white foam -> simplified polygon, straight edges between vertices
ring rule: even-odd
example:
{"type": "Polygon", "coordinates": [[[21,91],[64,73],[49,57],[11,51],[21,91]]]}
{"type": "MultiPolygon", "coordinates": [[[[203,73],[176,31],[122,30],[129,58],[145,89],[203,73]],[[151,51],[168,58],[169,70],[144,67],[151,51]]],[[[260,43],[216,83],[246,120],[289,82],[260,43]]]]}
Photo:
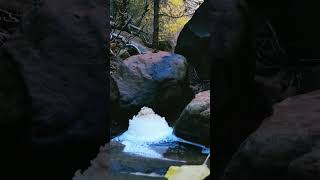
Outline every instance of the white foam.
{"type": "Polygon", "coordinates": [[[143,107],[138,114],[131,119],[129,121],[129,127],[127,131],[121,135],[120,140],[123,139],[136,142],[137,143],[141,142],[142,143],[157,143],[165,139],[172,134],[173,130],[171,127],[169,127],[164,117],[160,117],[159,115],[155,114],[153,110],[149,108],[145,107],[143,107]]]}
{"type": "Polygon", "coordinates": [[[169,126],[164,117],[158,115],[151,109],[147,107],[143,107],[138,114],[129,120],[129,126],[128,130],[118,137],[114,138],[114,140],[119,141],[125,145],[124,152],[132,153],[135,154],[140,155],[151,158],[162,158],[162,155],[158,152],[154,151],[149,145],[152,144],[156,144],[161,142],[165,142],[172,141],[173,129],[169,126]]]}
{"type": "Polygon", "coordinates": [[[119,136],[112,139],[121,143],[125,145],[124,152],[131,153],[142,156],[152,158],[158,158],[163,159],[162,153],[156,151],[152,149],[151,145],[156,144],[168,142],[181,142],[191,144],[203,148],[203,153],[207,153],[211,150],[201,145],[190,142],[177,137],[173,133],[173,128],[169,127],[169,126],[165,118],[158,115],[151,109],[147,107],[143,107],[138,114],[129,120],[129,126],[128,130],[119,136]]]}

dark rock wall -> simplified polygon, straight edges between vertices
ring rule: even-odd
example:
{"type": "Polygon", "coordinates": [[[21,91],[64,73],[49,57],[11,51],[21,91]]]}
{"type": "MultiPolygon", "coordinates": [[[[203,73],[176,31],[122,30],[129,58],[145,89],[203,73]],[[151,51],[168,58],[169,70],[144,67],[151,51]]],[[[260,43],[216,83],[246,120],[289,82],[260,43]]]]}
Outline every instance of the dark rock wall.
{"type": "MultiPolygon", "coordinates": [[[[312,91],[320,88],[318,78],[320,61],[313,58],[319,58],[319,49],[317,45],[319,41],[319,26],[312,20],[320,15],[317,10],[316,1],[303,2],[299,1],[280,1],[222,0],[207,0],[201,6],[190,21],[184,28],[179,36],[177,46],[175,51],[185,56],[187,60],[198,72],[202,79],[208,79],[212,71],[213,113],[213,142],[215,146],[215,153],[216,171],[221,171],[233,154],[250,133],[257,129],[264,118],[271,114],[273,104],[293,95],[312,91]],[[276,35],[268,37],[273,40],[277,39],[284,52],[278,57],[270,57],[267,64],[259,60],[256,52],[258,48],[267,49],[256,45],[259,32],[266,22],[270,22],[276,35]],[[309,61],[300,61],[307,58],[309,61]],[[267,65],[261,68],[261,64],[267,65]]],[[[214,174],[218,176],[219,172],[214,174]]]]}
{"type": "MultiPolygon", "coordinates": [[[[99,150],[100,145],[105,144],[109,137],[108,118],[108,100],[109,88],[107,76],[107,42],[108,27],[107,2],[100,0],[93,1],[83,0],[60,1],[46,0],[40,3],[37,9],[31,8],[25,11],[16,30],[0,49],[2,84],[0,91],[2,95],[0,116],[2,121],[1,132],[10,132],[13,136],[23,136],[32,146],[23,146],[25,157],[30,157],[30,164],[24,168],[29,169],[28,175],[36,179],[71,179],[75,170],[86,167],[99,150]],[[29,136],[23,135],[21,127],[24,131],[28,130],[29,136]],[[27,127],[26,123],[31,125],[27,127]]],[[[14,137],[7,142],[15,142],[14,137]]],[[[12,161],[16,161],[16,157],[12,161]]]]}

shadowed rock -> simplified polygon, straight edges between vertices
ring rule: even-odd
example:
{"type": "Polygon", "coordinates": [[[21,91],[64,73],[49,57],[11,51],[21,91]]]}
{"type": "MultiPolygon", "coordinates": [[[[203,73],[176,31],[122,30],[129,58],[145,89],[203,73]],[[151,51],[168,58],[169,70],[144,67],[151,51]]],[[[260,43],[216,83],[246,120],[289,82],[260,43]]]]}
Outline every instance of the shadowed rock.
{"type": "Polygon", "coordinates": [[[191,19],[184,27],[180,33],[178,38],[176,47],[175,48],[175,52],[182,55],[186,57],[188,63],[194,66],[200,78],[205,79],[210,79],[210,64],[211,64],[208,53],[209,49],[209,43],[210,35],[208,25],[208,4],[205,0],[205,2],[201,4],[194,14],[191,19]]]}
{"type": "Polygon", "coordinates": [[[292,179],[296,180],[300,179],[313,180],[320,178],[319,158],[320,128],[320,123],[319,119],[320,115],[320,90],[309,93],[289,98],[274,106],[274,111],[273,115],[265,120],[258,130],[253,133],[241,146],[227,167],[223,180],[236,180],[240,179],[253,180],[257,179],[264,180],[272,180],[292,179]]]}
{"type": "Polygon", "coordinates": [[[0,49],[1,61],[14,62],[18,67],[25,85],[32,102],[29,106],[32,110],[32,132],[31,136],[32,146],[32,160],[34,167],[29,174],[45,179],[70,179],[76,169],[87,165],[88,161],[94,157],[100,147],[108,139],[107,114],[106,109],[107,105],[108,85],[106,76],[107,60],[107,54],[105,53],[107,33],[107,24],[108,20],[107,13],[108,9],[105,1],[74,0],[64,1],[45,0],[41,2],[39,8],[26,14],[21,21],[20,27],[0,49]]]}
{"type": "Polygon", "coordinates": [[[176,123],[174,127],[174,133],[178,136],[186,140],[206,145],[210,145],[210,91],[205,91],[197,94],[193,100],[186,106],[176,123]]]}

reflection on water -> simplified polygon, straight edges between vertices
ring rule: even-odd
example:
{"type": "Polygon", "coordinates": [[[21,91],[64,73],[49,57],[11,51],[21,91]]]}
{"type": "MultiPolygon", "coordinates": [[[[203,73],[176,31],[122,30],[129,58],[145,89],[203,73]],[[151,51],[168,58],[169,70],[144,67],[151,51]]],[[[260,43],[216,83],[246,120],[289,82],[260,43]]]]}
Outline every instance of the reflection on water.
{"type": "Polygon", "coordinates": [[[117,141],[126,146],[123,151],[127,153],[131,153],[136,155],[151,158],[155,158],[171,160],[181,161],[186,158],[188,159],[182,161],[193,161],[192,157],[199,157],[205,156],[210,153],[210,148],[203,146],[203,145],[184,140],[178,137],[172,134],[161,141],[154,143],[145,143],[130,141],[126,139],[123,139],[121,135],[112,139],[112,141],[117,141]]]}
{"type": "Polygon", "coordinates": [[[123,152],[130,153],[141,156],[151,158],[169,159],[174,160],[180,160],[180,157],[176,158],[179,154],[184,154],[190,151],[197,154],[201,153],[206,154],[210,154],[210,149],[202,145],[181,139],[173,134],[173,128],[168,125],[165,118],[158,115],[150,108],[146,107],[143,107],[138,114],[129,120],[129,125],[128,130],[111,140],[119,142],[125,146],[123,152]]]}

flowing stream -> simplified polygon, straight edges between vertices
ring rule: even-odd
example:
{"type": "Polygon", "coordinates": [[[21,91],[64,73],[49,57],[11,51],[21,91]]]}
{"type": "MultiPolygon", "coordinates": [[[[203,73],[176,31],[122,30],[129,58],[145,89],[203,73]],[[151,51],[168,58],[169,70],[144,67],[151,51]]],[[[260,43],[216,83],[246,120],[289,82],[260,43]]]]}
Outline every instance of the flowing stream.
{"type": "MultiPolygon", "coordinates": [[[[129,127],[127,131],[116,137],[111,140],[122,144],[125,146],[123,150],[124,153],[132,154],[133,156],[137,156],[147,158],[164,160],[168,162],[179,162],[185,164],[196,163],[200,164],[210,152],[210,148],[203,146],[203,145],[184,140],[176,136],[173,132],[173,128],[169,126],[165,118],[155,114],[153,110],[144,106],[139,113],[131,119],[129,121],[129,127]]],[[[123,172],[127,173],[144,176],[163,176],[166,170],[167,169],[162,169],[164,170],[146,173],[144,172],[123,172]]]]}

